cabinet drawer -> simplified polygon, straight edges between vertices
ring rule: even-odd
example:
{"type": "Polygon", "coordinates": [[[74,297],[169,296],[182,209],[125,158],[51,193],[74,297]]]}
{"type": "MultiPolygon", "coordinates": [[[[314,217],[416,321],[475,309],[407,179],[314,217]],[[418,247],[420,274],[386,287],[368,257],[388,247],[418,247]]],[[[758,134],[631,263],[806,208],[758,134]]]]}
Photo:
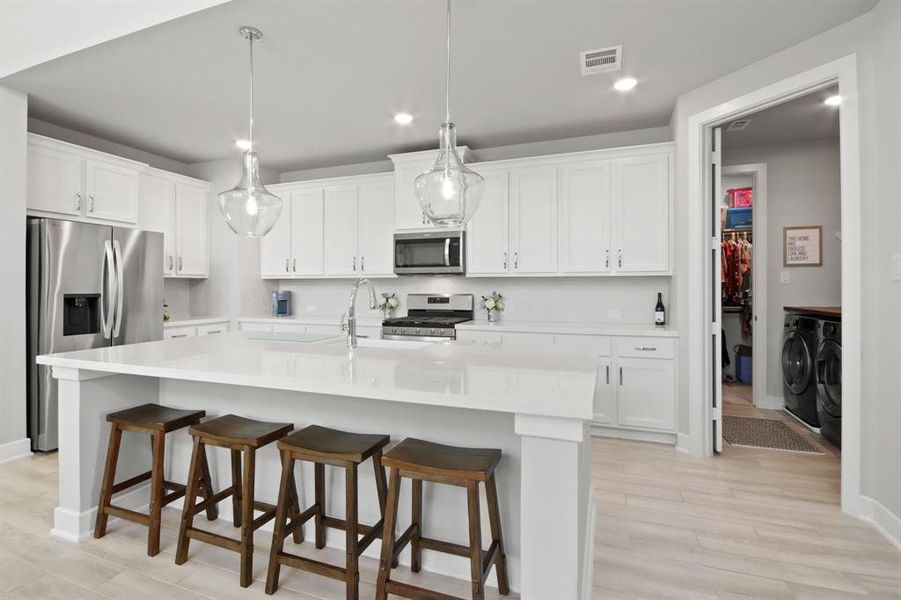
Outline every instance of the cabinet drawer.
{"type": "Polygon", "coordinates": [[[673,359],[675,354],[674,347],[675,343],[673,339],[657,338],[635,337],[619,337],[614,339],[613,344],[613,351],[616,356],[621,357],[673,359]]]}
{"type": "Polygon", "coordinates": [[[240,322],[240,331],[263,332],[273,332],[272,324],[261,322],[240,322]]]}
{"type": "Polygon", "coordinates": [[[193,337],[197,335],[197,329],[193,326],[187,326],[183,327],[164,328],[164,339],[169,339],[189,337],[193,337]]]}
{"type": "Polygon", "coordinates": [[[226,322],[219,323],[202,325],[197,326],[197,335],[209,335],[225,333],[229,332],[229,324],[226,322]]]}
{"type": "Polygon", "coordinates": [[[553,337],[554,345],[564,349],[573,351],[593,356],[611,356],[611,338],[606,336],[574,335],[558,334],[553,337]]]}

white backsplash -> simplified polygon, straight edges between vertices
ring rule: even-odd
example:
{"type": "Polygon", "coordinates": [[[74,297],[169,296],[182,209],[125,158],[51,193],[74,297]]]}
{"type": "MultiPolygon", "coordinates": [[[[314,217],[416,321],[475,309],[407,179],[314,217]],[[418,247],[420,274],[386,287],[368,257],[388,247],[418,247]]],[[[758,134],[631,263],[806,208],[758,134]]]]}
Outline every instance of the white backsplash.
{"type": "MultiPolygon", "coordinates": [[[[602,278],[471,278],[448,276],[424,276],[372,280],[378,293],[395,292],[401,302],[395,315],[406,315],[406,294],[411,293],[473,293],[478,303],[481,296],[498,290],[508,302],[503,318],[518,321],[537,321],[631,323],[652,323],[657,291],[663,293],[664,302],[669,303],[670,277],[602,278]]],[[[346,311],[349,291],[353,280],[281,280],[279,289],[293,291],[293,315],[338,315],[346,311]]],[[[358,314],[366,314],[365,298],[358,298],[358,314]]],[[[486,320],[487,316],[484,310],[477,310],[476,320],[486,320]]],[[[269,308],[257,314],[245,313],[245,316],[264,316],[269,308]]]]}
{"type": "MultiPolygon", "coordinates": [[[[191,293],[190,280],[184,279],[164,278],[164,303],[168,304],[170,313],[173,320],[186,319],[192,316],[191,309],[191,293]]],[[[161,305],[160,310],[160,314],[162,314],[163,308],[161,305]]]]}

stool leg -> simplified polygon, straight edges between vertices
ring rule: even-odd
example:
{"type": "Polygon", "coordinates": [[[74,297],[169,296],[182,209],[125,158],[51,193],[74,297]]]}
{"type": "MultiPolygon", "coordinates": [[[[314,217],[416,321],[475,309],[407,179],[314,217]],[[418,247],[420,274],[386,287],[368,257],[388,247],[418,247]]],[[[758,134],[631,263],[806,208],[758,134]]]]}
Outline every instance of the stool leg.
{"type": "Polygon", "coordinates": [[[359,595],[358,542],[358,497],[357,464],[346,468],[346,514],[345,518],[346,544],[346,600],[358,600],[359,595]]]}
{"type": "Polygon", "coordinates": [[[290,453],[285,450],[281,451],[282,471],[276,508],[276,513],[265,590],[266,594],[273,594],[278,588],[279,583],[280,565],[278,558],[279,554],[283,551],[289,499],[289,486],[292,485],[294,460],[290,453]]]}
{"type": "Polygon", "coordinates": [[[242,479],[241,456],[241,451],[232,449],[231,452],[231,461],[232,483],[233,492],[232,496],[233,512],[233,525],[240,528],[242,524],[242,500],[241,487],[242,479]]]}
{"type": "Polygon", "coordinates": [[[151,488],[150,495],[149,528],[147,552],[150,557],[158,554],[160,549],[160,534],[163,493],[165,441],[165,432],[161,430],[151,433],[152,447],[151,488]]]}
{"type": "Polygon", "coordinates": [[[253,521],[254,499],[255,463],[255,449],[247,445],[244,450],[245,458],[241,504],[241,552],[240,583],[241,587],[249,587],[252,582],[253,545],[253,521]]]}
{"type": "Polygon", "coordinates": [[[395,540],[395,529],[398,507],[400,480],[400,474],[399,469],[393,468],[391,474],[386,504],[379,570],[377,582],[376,600],[387,600],[387,584],[390,578],[390,572],[393,562],[393,555],[395,540]]]}
{"type": "Polygon", "coordinates": [[[316,463],[314,466],[315,486],[315,502],[318,507],[318,510],[314,518],[315,532],[315,547],[318,549],[324,549],[326,541],[326,531],[323,520],[326,515],[325,494],[325,464],[316,463]]]}
{"type": "Polygon", "coordinates": [[[411,572],[418,573],[421,569],[422,508],[422,492],[423,482],[419,479],[412,479],[412,522],[416,527],[411,540],[411,572]]]}
{"type": "Polygon", "coordinates": [[[478,483],[474,481],[467,481],[467,490],[469,521],[470,554],[471,570],[471,584],[473,600],[483,600],[482,561],[479,493],[478,488],[478,483]]]}
{"type": "MultiPolygon", "coordinates": [[[[292,520],[299,519],[301,513],[300,502],[297,489],[297,485],[293,466],[294,462],[292,458],[292,468],[290,474],[289,494],[288,503],[288,514],[292,520]]],[[[293,539],[294,543],[299,544],[304,542],[303,527],[298,527],[293,533],[293,539]]]]}
{"type": "Polygon", "coordinates": [[[486,481],[486,495],[492,539],[498,543],[498,553],[495,567],[498,584],[499,593],[502,595],[509,595],[509,587],[507,574],[506,559],[501,527],[498,498],[497,494],[495,477],[493,473],[486,481]]]}
{"type": "Polygon", "coordinates": [[[387,493],[387,485],[385,469],[382,465],[382,451],[378,450],[373,454],[372,459],[374,470],[377,493],[381,517],[384,519],[385,513],[385,508],[387,493]]]}
{"type": "Polygon", "coordinates": [[[185,564],[187,558],[189,546],[188,529],[192,527],[199,475],[200,454],[205,453],[205,446],[196,435],[193,440],[193,449],[186,487],[175,561],[177,565],[185,564]]]}
{"type": "Polygon", "coordinates": [[[103,537],[106,533],[108,517],[105,510],[111,504],[112,489],[115,480],[115,476],[122,434],[122,431],[114,422],[111,426],[106,462],[102,483],[97,516],[95,524],[94,537],[99,538],[103,537]]]}
{"type": "MultiPolygon", "coordinates": [[[[211,476],[205,450],[201,455],[201,486],[200,491],[201,497],[205,500],[214,495],[211,476]]],[[[208,521],[213,521],[217,519],[219,513],[217,504],[213,504],[206,509],[206,513],[208,521]]]]}

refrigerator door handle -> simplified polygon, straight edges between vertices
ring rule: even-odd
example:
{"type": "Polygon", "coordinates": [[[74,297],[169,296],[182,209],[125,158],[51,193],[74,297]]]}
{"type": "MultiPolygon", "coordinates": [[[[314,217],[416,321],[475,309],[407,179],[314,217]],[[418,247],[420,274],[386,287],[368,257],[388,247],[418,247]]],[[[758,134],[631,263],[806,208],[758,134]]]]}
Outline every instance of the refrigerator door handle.
{"type": "Polygon", "coordinates": [[[117,293],[113,291],[113,285],[111,279],[114,268],[113,263],[113,253],[110,241],[106,240],[104,243],[104,255],[101,266],[101,293],[105,289],[109,289],[109,296],[105,298],[101,298],[101,321],[102,333],[105,338],[110,339],[112,332],[112,302],[117,293]]]}
{"type": "Polygon", "coordinates": [[[120,333],[123,313],[124,287],[124,281],[123,262],[120,244],[118,240],[113,241],[115,257],[117,286],[115,323],[113,333],[113,337],[118,337],[120,333]]]}

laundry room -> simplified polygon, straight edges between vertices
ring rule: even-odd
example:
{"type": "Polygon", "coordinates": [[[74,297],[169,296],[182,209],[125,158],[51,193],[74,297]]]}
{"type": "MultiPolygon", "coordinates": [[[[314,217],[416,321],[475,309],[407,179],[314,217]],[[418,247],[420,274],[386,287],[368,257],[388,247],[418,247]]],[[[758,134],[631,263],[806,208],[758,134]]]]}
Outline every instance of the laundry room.
{"type": "Polygon", "coordinates": [[[721,237],[721,313],[723,449],[746,446],[772,448],[788,451],[778,455],[790,460],[797,454],[823,456],[833,469],[837,494],[841,440],[841,201],[838,86],[830,86],[731,121],[721,126],[721,173],[718,196],[721,237]]]}

